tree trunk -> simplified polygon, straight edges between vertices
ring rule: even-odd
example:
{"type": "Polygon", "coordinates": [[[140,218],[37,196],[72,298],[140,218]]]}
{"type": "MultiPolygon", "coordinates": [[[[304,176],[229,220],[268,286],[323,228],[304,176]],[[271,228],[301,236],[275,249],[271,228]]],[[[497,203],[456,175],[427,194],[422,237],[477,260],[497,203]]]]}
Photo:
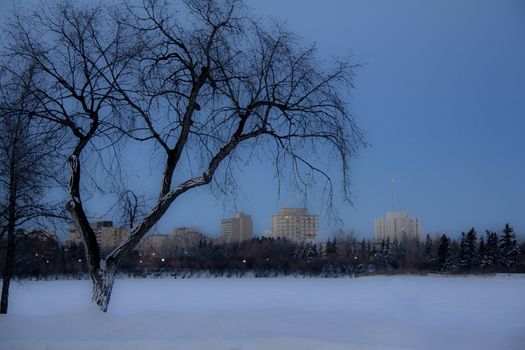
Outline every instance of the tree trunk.
{"type": "Polygon", "coordinates": [[[15,234],[14,211],[10,209],[7,234],[7,242],[5,263],[3,271],[3,279],[1,296],[0,305],[0,314],[6,314],[8,309],[8,302],[10,282],[13,273],[15,256],[15,234]]]}
{"type": "Polygon", "coordinates": [[[10,152],[11,160],[9,166],[10,176],[9,183],[9,201],[8,210],[7,233],[7,238],[6,257],[3,274],[2,290],[0,304],[0,314],[7,314],[10,282],[13,273],[16,249],[15,245],[16,211],[17,183],[16,179],[18,175],[16,169],[16,138],[12,143],[10,152]]]}
{"type": "Polygon", "coordinates": [[[8,230],[8,237],[6,257],[3,274],[3,279],[1,296],[0,307],[0,314],[7,314],[8,308],[9,291],[10,283],[12,275],[15,256],[15,251],[14,242],[15,244],[14,236],[14,232],[10,232],[13,230],[8,230]]]}
{"type": "Polygon", "coordinates": [[[91,274],[92,281],[93,283],[92,300],[99,308],[102,312],[107,312],[108,307],[111,296],[113,286],[115,277],[116,268],[113,266],[109,266],[107,267],[96,272],[98,273],[91,274]]]}
{"type": "Polygon", "coordinates": [[[7,314],[8,306],[9,291],[10,281],[11,277],[4,273],[3,277],[2,290],[1,297],[0,314],[7,314]]]}

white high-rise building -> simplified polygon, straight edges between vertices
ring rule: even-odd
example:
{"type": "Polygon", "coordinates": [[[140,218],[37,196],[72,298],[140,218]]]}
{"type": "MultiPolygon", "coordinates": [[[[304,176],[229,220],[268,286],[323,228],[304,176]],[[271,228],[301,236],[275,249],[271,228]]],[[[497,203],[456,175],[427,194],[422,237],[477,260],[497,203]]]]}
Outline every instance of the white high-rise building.
{"type": "Polygon", "coordinates": [[[313,214],[309,214],[306,208],[283,208],[280,214],[272,216],[272,235],[275,237],[283,237],[291,240],[302,241],[308,240],[315,241],[318,229],[318,216],[313,214]]]}
{"type": "Polygon", "coordinates": [[[389,239],[392,241],[396,239],[400,241],[404,239],[415,239],[420,240],[422,236],[422,228],[419,219],[409,216],[405,210],[395,212],[387,212],[386,218],[382,219],[375,219],[375,237],[376,241],[380,241],[389,239]]]}

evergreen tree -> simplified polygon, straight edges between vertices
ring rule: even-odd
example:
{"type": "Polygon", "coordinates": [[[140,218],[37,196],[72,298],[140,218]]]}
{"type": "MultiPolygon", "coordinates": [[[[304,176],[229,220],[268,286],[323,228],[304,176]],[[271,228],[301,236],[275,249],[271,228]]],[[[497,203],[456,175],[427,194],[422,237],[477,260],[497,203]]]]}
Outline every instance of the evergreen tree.
{"type": "Polygon", "coordinates": [[[300,257],[303,258],[314,258],[318,256],[317,251],[317,247],[315,243],[311,242],[307,242],[300,246],[301,252],[300,257]]]}
{"type": "Polygon", "coordinates": [[[308,242],[302,242],[301,244],[297,246],[296,250],[293,255],[294,259],[301,260],[302,260],[308,257],[310,247],[308,242]]]}
{"type": "Polygon", "coordinates": [[[433,241],[429,234],[427,234],[426,237],[425,245],[424,250],[424,256],[423,261],[424,259],[424,265],[426,268],[430,267],[435,259],[434,255],[433,254],[433,241]]]}
{"type": "Polygon", "coordinates": [[[439,271],[444,272],[448,271],[451,267],[450,239],[447,236],[443,234],[440,239],[440,242],[438,247],[437,256],[437,267],[439,271]]]}
{"type": "Polygon", "coordinates": [[[484,248],[484,252],[482,253],[481,262],[481,266],[489,268],[495,266],[500,259],[500,252],[498,242],[498,238],[497,233],[486,230],[486,243],[484,248]]]}
{"type": "Polygon", "coordinates": [[[358,255],[359,262],[362,263],[368,263],[369,255],[369,250],[366,243],[365,239],[364,238],[360,244],[358,255]]]}
{"type": "Polygon", "coordinates": [[[377,269],[378,268],[381,266],[381,258],[379,253],[378,250],[375,245],[371,245],[370,252],[370,263],[374,265],[377,269]]]}
{"type": "Polygon", "coordinates": [[[370,240],[368,240],[367,243],[367,250],[369,255],[371,255],[373,250],[375,250],[375,248],[373,244],[372,244],[370,240]]]}
{"type": "Polygon", "coordinates": [[[458,263],[460,270],[464,271],[466,268],[466,263],[467,265],[466,259],[467,261],[466,254],[466,245],[465,240],[466,242],[466,236],[464,232],[461,233],[460,246],[459,255],[459,259],[458,263]]]}
{"type": "Polygon", "coordinates": [[[463,233],[462,234],[460,246],[460,255],[459,266],[462,271],[469,272],[475,267],[475,263],[477,259],[477,239],[475,230],[473,227],[467,234],[463,233]]]}
{"type": "Polygon", "coordinates": [[[484,238],[483,235],[480,239],[480,244],[479,242],[477,253],[476,266],[482,266],[482,261],[484,256],[486,252],[484,238]]]}
{"type": "Polygon", "coordinates": [[[482,256],[485,254],[485,246],[484,237],[481,237],[480,240],[480,242],[478,246],[478,253],[481,257],[482,256]]]}
{"type": "Polygon", "coordinates": [[[502,265],[508,268],[516,265],[518,253],[519,252],[515,235],[513,228],[507,223],[503,230],[503,234],[500,240],[500,253],[501,251],[500,260],[502,265]]]}
{"type": "Polygon", "coordinates": [[[387,239],[383,247],[382,251],[383,263],[384,265],[387,269],[392,267],[392,251],[391,246],[390,239],[388,236],[387,239]]]}
{"type": "Polygon", "coordinates": [[[313,258],[319,257],[317,249],[317,245],[314,243],[312,242],[310,243],[309,244],[310,249],[309,247],[308,257],[313,258]]]}
{"type": "Polygon", "coordinates": [[[392,252],[393,267],[396,268],[406,268],[406,258],[408,250],[408,240],[405,236],[400,242],[397,238],[394,240],[392,252]]]}

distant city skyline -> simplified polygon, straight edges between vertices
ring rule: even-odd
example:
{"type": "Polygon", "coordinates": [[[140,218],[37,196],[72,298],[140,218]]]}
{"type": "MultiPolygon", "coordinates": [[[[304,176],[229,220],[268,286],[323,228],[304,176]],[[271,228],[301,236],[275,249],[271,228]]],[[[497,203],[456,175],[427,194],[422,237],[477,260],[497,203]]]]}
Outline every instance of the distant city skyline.
{"type": "MultiPolygon", "coordinates": [[[[357,236],[372,239],[374,234],[374,219],[385,215],[387,211],[405,209],[424,223],[425,233],[445,233],[455,236],[473,227],[482,235],[485,229],[500,231],[508,221],[520,237],[525,237],[525,69],[525,3],[521,1],[443,1],[423,2],[410,0],[392,1],[380,0],[372,2],[327,0],[250,1],[253,13],[266,21],[271,17],[281,21],[307,45],[315,42],[319,49],[321,64],[331,57],[351,55],[351,61],[362,66],[355,71],[355,89],[349,92],[348,102],[370,144],[351,165],[353,206],[343,202],[336,187],[334,204],[339,220],[329,215],[322,199],[323,184],[311,189],[306,199],[302,194],[276,183],[271,163],[257,159],[237,170],[238,192],[216,200],[209,189],[198,189],[180,197],[156,227],[156,232],[169,233],[176,227],[198,226],[205,232],[218,236],[220,232],[220,221],[240,210],[252,216],[255,237],[271,229],[271,217],[284,207],[304,207],[319,215],[319,240],[324,240],[336,229],[354,230],[357,236]],[[395,179],[395,203],[393,208],[391,179],[395,179]]],[[[130,179],[131,187],[151,197],[157,196],[158,162],[135,150],[129,150],[131,166],[143,167],[143,175],[130,179]]],[[[97,196],[85,203],[93,216],[104,214],[114,204],[97,196]]],[[[12,1],[1,0],[0,5],[1,23],[5,23],[5,15],[12,6],[12,1]]],[[[35,4],[35,0],[22,0],[22,4],[35,4]]],[[[333,172],[335,186],[341,176],[333,172]]]]}

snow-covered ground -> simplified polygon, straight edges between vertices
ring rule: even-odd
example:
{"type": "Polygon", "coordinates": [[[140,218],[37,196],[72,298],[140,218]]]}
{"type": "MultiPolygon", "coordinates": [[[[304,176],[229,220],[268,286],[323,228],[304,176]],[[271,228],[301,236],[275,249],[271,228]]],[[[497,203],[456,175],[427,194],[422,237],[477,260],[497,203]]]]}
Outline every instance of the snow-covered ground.
{"type": "Polygon", "coordinates": [[[525,275],[501,276],[486,277],[384,276],[333,279],[289,278],[258,279],[252,278],[146,279],[117,281],[108,313],[102,314],[89,304],[90,281],[48,281],[15,283],[12,288],[9,315],[0,317],[0,349],[191,349],[288,349],[460,349],[525,350],[525,275]]]}

